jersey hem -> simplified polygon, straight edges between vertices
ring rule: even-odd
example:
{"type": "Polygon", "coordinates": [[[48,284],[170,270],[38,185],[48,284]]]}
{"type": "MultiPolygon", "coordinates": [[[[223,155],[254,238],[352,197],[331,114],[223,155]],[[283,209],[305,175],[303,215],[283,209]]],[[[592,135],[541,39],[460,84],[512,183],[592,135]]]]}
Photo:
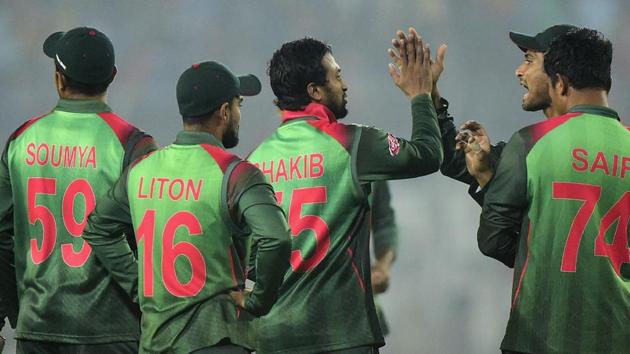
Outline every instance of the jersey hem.
{"type": "Polygon", "coordinates": [[[20,340],[24,340],[47,341],[74,344],[93,344],[102,343],[125,342],[135,342],[139,341],[139,336],[133,336],[125,335],[127,336],[113,335],[88,336],[62,335],[27,331],[15,331],[15,339],[20,340]]]}
{"type": "Polygon", "coordinates": [[[340,350],[356,348],[356,347],[371,346],[377,348],[379,348],[385,345],[384,339],[379,340],[381,341],[373,342],[342,343],[337,343],[317,346],[297,347],[283,348],[283,349],[267,351],[265,350],[260,350],[261,353],[278,354],[296,354],[319,353],[329,351],[336,351],[340,350]]]}

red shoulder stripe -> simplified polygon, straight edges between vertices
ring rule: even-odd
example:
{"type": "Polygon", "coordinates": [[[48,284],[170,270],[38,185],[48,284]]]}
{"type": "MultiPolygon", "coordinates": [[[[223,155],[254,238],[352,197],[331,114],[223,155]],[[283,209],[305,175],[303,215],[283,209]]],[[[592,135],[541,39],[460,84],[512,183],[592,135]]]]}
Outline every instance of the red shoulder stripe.
{"type": "Polygon", "coordinates": [[[532,125],[532,145],[534,144],[542,138],[547,134],[570,119],[583,114],[580,112],[575,112],[573,113],[568,113],[564,115],[552,118],[536,124],[532,125]]]}
{"type": "Polygon", "coordinates": [[[330,122],[323,120],[307,120],[308,123],[317,129],[322,131],[332,137],[340,143],[346,150],[350,151],[351,145],[350,133],[350,129],[347,125],[340,123],[334,122],[330,122]]]}
{"type": "Polygon", "coordinates": [[[14,140],[15,139],[20,135],[27,129],[36,122],[51,113],[46,113],[46,114],[36,117],[30,119],[24,123],[11,135],[10,140],[14,140]]]}
{"type": "Polygon", "coordinates": [[[223,172],[225,173],[230,163],[234,161],[240,159],[236,156],[216,146],[209,144],[200,144],[201,147],[208,152],[217,163],[220,167],[223,172]]]}
{"type": "Polygon", "coordinates": [[[102,112],[97,114],[107,123],[117,136],[122,145],[125,146],[130,135],[135,128],[135,127],[122,118],[116,114],[112,112],[102,112]]]}

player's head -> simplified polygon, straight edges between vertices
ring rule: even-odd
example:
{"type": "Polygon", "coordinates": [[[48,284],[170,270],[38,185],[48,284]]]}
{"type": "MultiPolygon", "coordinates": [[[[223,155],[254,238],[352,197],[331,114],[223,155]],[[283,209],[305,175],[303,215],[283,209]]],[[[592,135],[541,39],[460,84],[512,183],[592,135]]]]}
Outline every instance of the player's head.
{"type": "Polygon", "coordinates": [[[613,51],[612,44],[598,31],[587,28],[580,28],[571,31],[555,39],[551,44],[549,49],[545,55],[544,67],[546,74],[550,77],[551,85],[550,93],[555,104],[559,105],[565,111],[571,107],[565,107],[567,98],[574,92],[584,90],[589,90],[593,92],[603,91],[606,95],[610,90],[612,82],[611,73],[611,66],[613,51]]]}
{"type": "Polygon", "coordinates": [[[242,96],[255,96],[261,91],[261,84],[258,78],[252,74],[237,77],[226,67],[220,63],[213,61],[206,61],[192,66],[183,72],[178,81],[176,91],[179,110],[184,122],[185,130],[199,130],[211,132],[221,139],[224,147],[229,148],[236,146],[239,140],[238,136],[240,119],[240,105],[242,101],[242,96]]]}
{"type": "Polygon", "coordinates": [[[271,86],[276,98],[274,102],[281,110],[301,110],[312,102],[320,103],[326,106],[334,113],[337,118],[343,118],[348,114],[346,96],[347,87],[343,81],[340,74],[341,69],[332,55],[331,46],[312,38],[304,38],[299,40],[286,43],[274,53],[269,64],[268,73],[270,77],[271,86]]]}
{"type": "Polygon", "coordinates": [[[527,91],[523,97],[522,102],[522,108],[527,111],[532,111],[545,110],[551,106],[551,98],[549,94],[550,81],[544,70],[544,54],[549,48],[550,44],[555,38],[577,27],[570,25],[556,25],[548,28],[534,36],[513,32],[509,33],[510,38],[524,53],[524,58],[523,63],[518,66],[515,73],[521,84],[527,91]]]}
{"type": "Polygon", "coordinates": [[[115,59],[113,45],[106,35],[96,29],[88,27],[78,27],[66,32],[56,32],[48,36],[43,45],[44,53],[55,61],[55,81],[59,95],[63,98],[74,98],[100,96],[104,94],[116,75],[115,59]]]}

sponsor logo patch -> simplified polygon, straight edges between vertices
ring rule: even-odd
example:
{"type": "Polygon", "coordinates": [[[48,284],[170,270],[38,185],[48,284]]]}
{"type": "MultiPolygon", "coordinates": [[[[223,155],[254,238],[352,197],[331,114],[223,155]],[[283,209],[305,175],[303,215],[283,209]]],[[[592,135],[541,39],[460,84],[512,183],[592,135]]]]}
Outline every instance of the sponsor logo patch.
{"type": "Polygon", "coordinates": [[[390,133],[387,134],[389,152],[391,156],[395,156],[399,153],[400,149],[400,144],[397,138],[390,133]]]}

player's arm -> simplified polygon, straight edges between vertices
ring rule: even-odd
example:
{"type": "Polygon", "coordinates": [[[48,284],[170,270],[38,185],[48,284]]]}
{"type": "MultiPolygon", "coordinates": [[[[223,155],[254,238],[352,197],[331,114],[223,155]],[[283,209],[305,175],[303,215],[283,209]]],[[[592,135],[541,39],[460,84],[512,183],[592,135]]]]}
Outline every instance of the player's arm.
{"type": "Polygon", "coordinates": [[[230,177],[230,183],[236,187],[227,189],[233,191],[228,197],[228,206],[232,206],[230,213],[234,218],[236,223],[245,227],[251,231],[252,240],[256,247],[256,251],[252,255],[255,271],[255,284],[250,294],[245,292],[245,298],[236,296],[235,301],[250,313],[261,316],[267,314],[277,299],[280,286],[289,264],[289,258],[291,247],[289,230],[284,213],[277,203],[273,189],[266,181],[263,174],[254,166],[246,162],[241,162],[234,170],[230,177]]]}
{"type": "Polygon", "coordinates": [[[125,147],[125,152],[123,160],[123,170],[125,170],[131,163],[135,161],[139,158],[159,148],[158,144],[153,137],[137,128],[135,128],[130,134],[127,140],[125,147]]]}
{"type": "Polygon", "coordinates": [[[528,206],[527,191],[527,175],[525,145],[518,131],[508,143],[503,151],[492,179],[484,186],[485,194],[478,232],[478,245],[482,253],[500,261],[509,267],[513,267],[515,259],[517,245],[523,219],[528,206]]]}
{"type": "Polygon", "coordinates": [[[14,253],[13,249],[14,237],[13,208],[13,198],[9,171],[8,166],[8,156],[9,140],[2,154],[0,161],[0,285],[0,307],[3,311],[0,315],[0,321],[4,322],[4,318],[8,317],[12,327],[16,327],[19,305],[17,294],[17,287],[14,263],[14,253]]]}
{"type": "Polygon", "coordinates": [[[132,224],[127,193],[127,178],[129,169],[127,169],[106,195],[99,200],[93,212],[89,215],[87,223],[82,236],[90,245],[94,254],[107,270],[115,281],[122,287],[133,300],[137,302],[138,267],[126,235],[132,234],[132,224]]]}
{"type": "Polygon", "coordinates": [[[375,257],[376,261],[372,267],[372,288],[375,293],[381,293],[387,290],[389,283],[390,270],[396,256],[398,245],[398,230],[395,219],[395,214],[391,204],[391,199],[389,187],[386,181],[372,182],[372,234],[375,257]]]}

